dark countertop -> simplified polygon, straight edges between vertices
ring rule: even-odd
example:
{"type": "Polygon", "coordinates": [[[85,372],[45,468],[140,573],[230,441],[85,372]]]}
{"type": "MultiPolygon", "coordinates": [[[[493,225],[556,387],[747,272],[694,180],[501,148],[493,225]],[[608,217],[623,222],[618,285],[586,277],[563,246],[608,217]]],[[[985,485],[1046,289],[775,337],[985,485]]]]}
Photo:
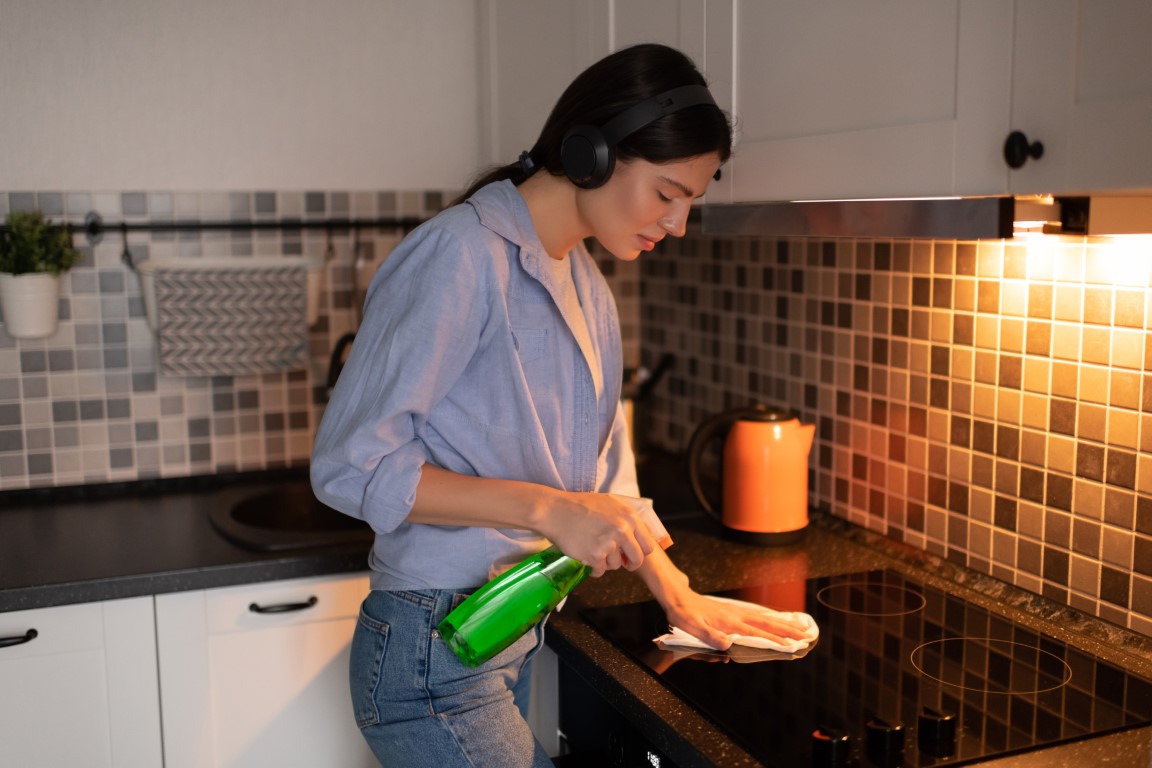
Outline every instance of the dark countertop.
{"type": "MultiPolygon", "coordinates": [[[[366,545],[331,546],[283,552],[257,552],[229,542],[209,524],[209,512],[241,491],[302,480],[301,469],[282,472],[127,484],[69,491],[0,493],[0,612],[223,586],[360,571],[366,569],[366,545]]],[[[702,593],[765,583],[880,568],[906,572],[1147,677],[1152,677],[1152,640],[1098,620],[818,512],[803,542],[783,548],[761,548],[730,542],[670,478],[678,477],[675,465],[651,464],[642,468],[642,485],[653,498],[676,542],[668,552],[702,593]]],[[[548,645],[576,672],[625,715],[668,757],[685,766],[751,766],[759,764],[579,617],[581,608],[645,601],[651,597],[636,575],[620,571],[583,583],[563,610],[549,619],[548,645]]],[[[997,768],[1070,768],[1074,765],[1128,766],[1152,764],[1151,727],[986,763],[997,768]]]]}
{"type": "Polygon", "coordinates": [[[295,470],[230,476],[123,484],[45,492],[0,493],[0,612],[163,593],[367,570],[366,544],[333,546],[287,551],[254,551],[226,540],[209,524],[209,510],[230,502],[237,492],[306,481],[306,472],[295,470]]]}

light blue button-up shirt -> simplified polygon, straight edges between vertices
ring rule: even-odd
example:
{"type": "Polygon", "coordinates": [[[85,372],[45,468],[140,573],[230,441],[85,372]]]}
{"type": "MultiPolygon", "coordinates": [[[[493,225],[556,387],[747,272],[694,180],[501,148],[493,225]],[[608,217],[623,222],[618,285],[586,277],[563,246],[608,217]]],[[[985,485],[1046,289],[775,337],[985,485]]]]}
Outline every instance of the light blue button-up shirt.
{"type": "Polygon", "coordinates": [[[524,530],[414,524],[407,521],[423,465],[429,463],[460,474],[531,482],[571,491],[602,491],[637,496],[635,463],[620,405],[622,366],[619,321],[614,299],[598,267],[582,246],[570,252],[574,285],[586,319],[593,355],[586,358],[571,331],[525,201],[511,182],[489,184],[464,203],[448,209],[413,231],[385,260],[370,283],[364,319],[319,428],[312,457],[311,478],[316,497],[332,507],[368,522],[377,534],[370,559],[373,589],[471,588],[549,543],[536,533],[524,530]],[[591,366],[600,365],[604,391],[596,393],[591,366]]]}

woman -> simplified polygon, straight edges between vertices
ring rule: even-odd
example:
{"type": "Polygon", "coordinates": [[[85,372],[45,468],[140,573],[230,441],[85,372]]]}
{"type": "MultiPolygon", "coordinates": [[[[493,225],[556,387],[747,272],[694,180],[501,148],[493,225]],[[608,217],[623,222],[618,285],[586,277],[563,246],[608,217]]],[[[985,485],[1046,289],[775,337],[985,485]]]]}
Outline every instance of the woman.
{"type": "Polygon", "coordinates": [[[386,765],[551,766],[526,724],[529,661],[544,639],[540,626],[478,669],[461,665],[434,630],[441,619],[470,592],[506,568],[552,543],[589,566],[593,577],[623,566],[639,574],[675,625],[718,648],[727,648],[732,633],[799,638],[797,627],[726,610],[700,597],[654,541],[630,500],[640,494],[620,403],[622,368],[619,322],[611,292],[581,242],[591,235],[617,258],[631,261],[669,235],[682,237],[692,200],[701,195],[731,151],[731,128],[691,61],[664,45],[642,45],[616,52],[586,70],[564,91],[530,152],[483,177],[453,206],[412,232],[381,265],[368,291],[364,321],[318,431],[312,462],[312,485],[321,501],[368,522],[378,534],[370,557],[372,592],[364,603],[352,647],[351,694],[358,723],[378,758],[386,765]]]}

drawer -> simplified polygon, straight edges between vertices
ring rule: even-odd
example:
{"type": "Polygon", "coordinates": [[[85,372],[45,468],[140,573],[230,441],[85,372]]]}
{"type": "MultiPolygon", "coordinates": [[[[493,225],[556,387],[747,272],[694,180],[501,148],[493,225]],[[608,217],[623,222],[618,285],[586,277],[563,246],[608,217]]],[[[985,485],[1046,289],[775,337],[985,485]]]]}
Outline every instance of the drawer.
{"type": "Polygon", "coordinates": [[[350,577],[346,575],[327,578],[311,578],[262,584],[254,584],[210,590],[206,596],[207,629],[210,634],[358,617],[360,604],[370,591],[367,574],[350,577]]]}
{"type": "Polygon", "coordinates": [[[101,603],[85,603],[4,613],[0,613],[0,639],[23,637],[31,630],[35,630],[36,636],[28,642],[0,648],[0,660],[4,661],[46,655],[104,648],[103,612],[101,603]]]}

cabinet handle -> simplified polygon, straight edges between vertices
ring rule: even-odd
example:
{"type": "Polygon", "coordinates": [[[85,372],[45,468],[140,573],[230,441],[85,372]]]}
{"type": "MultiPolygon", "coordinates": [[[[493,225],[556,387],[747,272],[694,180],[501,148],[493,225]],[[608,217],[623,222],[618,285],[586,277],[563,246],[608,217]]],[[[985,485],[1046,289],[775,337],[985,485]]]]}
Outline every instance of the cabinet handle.
{"type": "Polygon", "coordinates": [[[1003,152],[1005,160],[1011,169],[1018,169],[1024,166],[1029,158],[1034,159],[1040,159],[1044,153],[1044,146],[1042,142],[1038,141],[1029,142],[1027,135],[1020,131],[1012,131],[1006,139],[1003,152]]]}
{"type": "Polygon", "coordinates": [[[28,630],[24,635],[0,638],[0,648],[3,648],[20,645],[30,642],[38,636],[38,631],[33,628],[28,630]]]}
{"type": "Polygon", "coordinates": [[[294,603],[285,603],[262,606],[254,602],[249,605],[249,610],[254,613],[265,614],[270,614],[292,612],[305,610],[314,606],[319,602],[317,596],[310,596],[307,601],[294,603]]]}

